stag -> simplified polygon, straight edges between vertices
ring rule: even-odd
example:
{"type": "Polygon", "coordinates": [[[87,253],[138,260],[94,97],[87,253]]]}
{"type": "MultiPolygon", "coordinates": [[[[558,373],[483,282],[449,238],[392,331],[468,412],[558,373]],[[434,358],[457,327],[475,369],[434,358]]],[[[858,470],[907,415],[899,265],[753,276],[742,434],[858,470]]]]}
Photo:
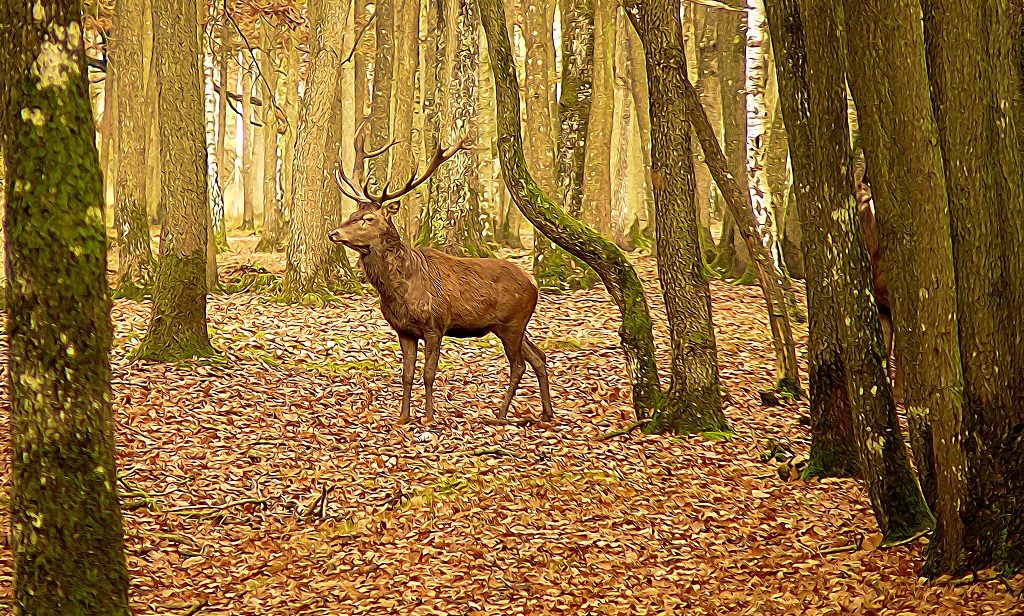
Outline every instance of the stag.
{"type": "Polygon", "coordinates": [[[358,208],[341,226],[329,233],[329,239],[356,251],[367,279],[379,292],[381,313],[398,335],[402,356],[402,396],[400,425],[411,421],[411,394],[419,342],[423,340],[425,356],[423,374],[426,397],[424,423],[432,422],[434,413],[433,388],[443,337],[482,337],[493,332],[501,341],[510,366],[510,384],[496,417],[504,420],[524,372],[526,362],[530,364],[538,379],[545,422],[553,418],[545,356],[525,332],[538,300],[538,289],[529,276],[517,266],[504,260],[489,258],[460,258],[429,248],[414,248],[402,241],[393,220],[400,207],[399,199],[424,183],[443,163],[465,148],[465,138],[446,150],[438,143],[424,172],[420,175],[418,166],[404,184],[392,192],[389,181],[377,195],[370,190],[368,180],[360,180],[363,160],[382,154],[397,143],[394,139],[381,148],[367,153],[365,146],[365,131],[361,127],[355,139],[356,162],[352,180],[344,172],[340,157],[334,177],[342,193],[357,203],[358,208]]]}
{"type": "Polygon", "coordinates": [[[877,235],[871,188],[863,158],[863,153],[859,152],[854,161],[855,196],[857,201],[857,213],[862,229],[862,237],[864,246],[869,258],[871,273],[872,292],[876,301],[886,352],[886,359],[891,358],[893,346],[893,324],[891,307],[887,285],[882,268],[882,251],[877,235]]]}

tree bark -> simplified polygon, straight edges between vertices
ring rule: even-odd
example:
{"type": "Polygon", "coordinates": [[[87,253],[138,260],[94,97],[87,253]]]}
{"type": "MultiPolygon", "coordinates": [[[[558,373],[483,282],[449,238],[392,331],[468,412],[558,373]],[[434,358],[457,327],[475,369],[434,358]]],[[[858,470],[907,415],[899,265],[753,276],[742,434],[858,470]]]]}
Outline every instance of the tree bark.
{"type": "Polygon", "coordinates": [[[614,94],[615,19],[619,4],[612,0],[594,0],[594,42],[593,93],[588,131],[584,175],[583,215],[590,225],[607,237],[611,237],[611,153],[613,133],[614,94]]]}
{"type": "Polygon", "coordinates": [[[253,70],[250,66],[242,69],[242,132],[241,136],[243,149],[241,173],[242,177],[243,199],[243,211],[241,229],[246,230],[252,230],[255,226],[255,204],[259,199],[260,183],[254,159],[256,152],[255,146],[260,138],[255,121],[252,102],[253,90],[253,70]]]}
{"type": "Polygon", "coordinates": [[[654,352],[652,326],[642,286],[629,260],[613,243],[567,214],[541,192],[527,169],[523,153],[518,85],[505,22],[504,10],[500,0],[480,0],[481,20],[486,34],[495,83],[498,132],[498,149],[505,183],[521,212],[550,239],[588,264],[600,275],[617,306],[623,319],[619,332],[630,373],[634,406],[638,419],[645,419],[665,407],[665,398],[660,388],[654,352]]]}
{"type": "MultiPolygon", "coordinates": [[[[1021,358],[1022,222],[1021,154],[1019,148],[1020,108],[1018,103],[1020,78],[1012,16],[1007,2],[952,0],[923,1],[927,66],[942,153],[951,219],[956,277],[960,352],[967,409],[960,427],[953,417],[933,424],[937,472],[955,471],[963,458],[964,473],[948,492],[940,485],[938,511],[957,512],[963,535],[941,535],[939,544],[930,549],[925,574],[958,573],[994,565],[1015,569],[1024,565],[1024,453],[1019,429],[1024,420],[1021,401],[1021,358]],[[959,480],[970,488],[966,495],[959,494],[959,480]]],[[[947,516],[944,523],[957,524],[957,520],[947,516]]]]}
{"type": "Polygon", "coordinates": [[[891,387],[885,367],[886,356],[871,287],[868,259],[863,247],[853,191],[852,160],[848,127],[845,82],[846,64],[838,34],[842,32],[841,11],[829,0],[801,0],[806,46],[813,163],[807,216],[824,221],[830,259],[825,275],[838,296],[846,299],[833,305],[833,317],[838,323],[843,360],[846,367],[848,396],[853,409],[853,424],[863,476],[877,522],[886,539],[892,541],[911,537],[931,524],[932,519],[909,461],[898,423],[891,387]]]}
{"type": "Polygon", "coordinates": [[[807,236],[801,244],[806,272],[809,334],[808,359],[812,445],[805,476],[860,476],[860,465],[853,433],[852,411],[847,393],[847,372],[841,349],[837,304],[845,299],[830,282],[829,265],[834,258],[830,254],[827,239],[831,224],[828,218],[828,204],[821,202],[814,191],[815,172],[814,137],[811,130],[810,85],[808,81],[807,55],[802,16],[797,0],[766,0],[766,7],[784,119],[787,132],[795,186],[791,193],[795,211],[789,217],[793,220],[800,219],[800,228],[808,230],[807,236]]]}
{"type": "Polygon", "coordinates": [[[652,124],[652,175],[654,188],[658,270],[668,317],[671,342],[671,378],[668,407],[661,413],[656,413],[644,431],[684,433],[729,430],[721,407],[721,395],[708,281],[705,277],[700,250],[697,209],[694,197],[695,182],[691,146],[691,111],[678,93],[691,87],[686,76],[685,52],[678,6],[670,0],[642,0],[628,3],[625,9],[644,47],[650,91],[650,113],[652,124]]]}
{"type": "Polygon", "coordinates": [[[198,33],[198,10],[195,0],[153,0],[155,28],[154,57],[157,64],[161,159],[161,169],[174,171],[162,177],[162,199],[166,204],[160,239],[159,262],[153,293],[153,303],[149,330],[136,352],[136,357],[158,361],[174,361],[186,358],[211,355],[214,351],[209,340],[206,317],[207,280],[206,275],[208,230],[211,226],[210,209],[207,204],[208,179],[204,127],[203,78],[198,33]]]}
{"type": "Polygon", "coordinates": [[[0,108],[3,151],[19,153],[5,158],[5,201],[6,271],[13,284],[6,285],[9,395],[12,455],[10,544],[14,562],[13,613],[52,616],[67,614],[130,615],[122,520],[117,491],[109,363],[112,334],[109,293],[106,279],[107,253],[103,189],[90,102],[81,4],[75,0],[40,0],[34,3],[8,2],[0,6],[0,108]]]}
{"type": "MultiPolygon", "coordinates": [[[[376,43],[373,78],[370,120],[369,146],[374,149],[385,145],[390,137],[394,62],[395,52],[395,0],[375,0],[375,17],[374,22],[376,43]]],[[[385,152],[381,155],[368,160],[367,176],[373,189],[378,191],[388,179],[389,170],[390,152],[385,152]]],[[[409,176],[396,176],[396,181],[402,181],[409,176]]],[[[406,60],[407,56],[400,59],[406,60]]]]}
{"type": "Polygon", "coordinates": [[[332,245],[327,236],[333,225],[340,223],[338,208],[340,198],[335,199],[336,205],[323,198],[325,194],[338,195],[328,187],[336,160],[338,132],[332,132],[341,76],[341,61],[344,57],[343,34],[350,0],[314,0],[309,7],[310,35],[310,63],[302,105],[295,158],[290,237],[286,254],[286,265],[282,295],[289,301],[302,301],[308,296],[326,292],[332,267],[332,245]]]}
{"type": "Polygon", "coordinates": [[[115,202],[115,227],[118,249],[118,269],[116,285],[116,296],[138,298],[150,290],[155,263],[152,253],[147,206],[145,198],[147,169],[146,160],[146,100],[143,75],[143,24],[145,3],[141,0],[118,0],[114,16],[115,50],[110,59],[117,72],[130,87],[124,88],[117,99],[118,139],[120,145],[115,202]]]}
{"type": "MultiPolygon", "coordinates": [[[[552,113],[556,98],[554,77],[555,65],[553,34],[554,11],[555,5],[553,0],[540,0],[533,2],[526,2],[524,8],[523,33],[525,41],[525,104],[526,150],[527,163],[542,191],[548,195],[556,195],[557,183],[555,164],[555,119],[552,113]]],[[[534,229],[534,271],[539,274],[544,271],[543,256],[552,252],[554,248],[540,232],[534,229]]]]}
{"type": "Polygon", "coordinates": [[[255,249],[258,252],[274,252],[279,250],[284,240],[286,230],[283,210],[284,202],[279,192],[281,178],[278,167],[280,162],[278,136],[286,127],[281,126],[277,111],[278,89],[278,69],[274,60],[274,49],[279,38],[271,24],[264,23],[262,27],[263,43],[263,52],[260,58],[261,84],[264,100],[260,115],[264,127],[261,133],[264,140],[263,201],[263,222],[260,239],[255,249]]]}
{"type": "MultiPolygon", "coordinates": [[[[395,63],[394,110],[394,135],[404,144],[393,151],[392,174],[397,179],[409,178],[417,163],[417,151],[414,130],[417,93],[418,73],[423,77],[419,70],[419,36],[420,0],[397,0],[396,21],[396,39],[395,56],[400,60],[395,63]]],[[[407,199],[401,211],[402,230],[406,239],[415,237],[418,230],[416,226],[416,210],[411,203],[412,199],[407,199]]]]}
{"type": "Polygon", "coordinates": [[[230,78],[230,59],[232,52],[233,29],[229,17],[226,13],[220,16],[219,52],[217,56],[219,63],[218,71],[220,90],[217,100],[217,140],[215,157],[217,162],[220,200],[214,202],[215,207],[213,215],[215,243],[217,247],[227,247],[226,210],[227,189],[233,175],[234,159],[234,147],[229,151],[226,146],[228,129],[227,100],[234,90],[230,78]]]}

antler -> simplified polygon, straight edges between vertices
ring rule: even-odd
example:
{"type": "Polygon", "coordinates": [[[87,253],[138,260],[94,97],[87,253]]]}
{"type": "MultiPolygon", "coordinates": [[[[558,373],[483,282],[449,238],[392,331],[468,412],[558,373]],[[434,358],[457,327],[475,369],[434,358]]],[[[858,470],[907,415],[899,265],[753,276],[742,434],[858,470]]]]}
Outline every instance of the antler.
{"type": "Polygon", "coordinates": [[[389,192],[390,182],[386,184],[380,195],[367,195],[376,203],[383,204],[389,201],[393,201],[411,192],[429,178],[437,169],[440,165],[449,160],[457,153],[465,149],[468,135],[462,137],[455,145],[448,149],[443,149],[439,141],[436,145],[433,156],[423,174],[419,176],[419,163],[415,167],[408,181],[395,192],[389,192]]]}
{"type": "Polygon", "coordinates": [[[355,180],[349,178],[345,173],[342,162],[342,154],[339,147],[339,161],[334,173],[334,177],[342,193],[347,197],[357,202],[378,202],[368,191],[369,178],[362,178],[364,172],[365,160],[382,155],[399,142],[393,137],[388,143],[377,149],[368,152],[365,148],[366,134],[369,126],[368,119],[362,122],[357,130],[354,142],[355,158],[353,168],[353,175],[355,180]]]}

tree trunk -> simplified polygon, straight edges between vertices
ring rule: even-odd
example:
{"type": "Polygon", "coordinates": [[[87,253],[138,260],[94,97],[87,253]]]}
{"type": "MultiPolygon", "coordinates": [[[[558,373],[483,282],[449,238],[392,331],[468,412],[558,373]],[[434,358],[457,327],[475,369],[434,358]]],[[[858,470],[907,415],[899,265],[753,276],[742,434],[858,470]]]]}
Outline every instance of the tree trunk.
{"type": "Polygon", "coordinates": [[[227,190],[233,175],[234,159],[234,147],[229,151],[225,145],[228,132],[227,99],[234,90],[231,83],[229,62],[232,52],[233,27],[226,13],[220,16],[219,53],[218,52],[219,65],[218,69],[220,92],[217,101],[217,140],[215,157],[217,162],[220,200],[214,202],[215,206],[213,216],[215,241],[218,248],[227,246],[226,211],[227,190]]]}
{"type": "Polygon", "coordinates": [[[813,161],[807,217],[824,222],[830,259],[825,271],[829,284],[844,301],[835,302],[833,316],[838,323],[843,359],[846,367],[848,396],[853,409],[854,434],[868,494],[881,531],[889,542],[911,537],[931,524],[931,517],[910,464],[899,428],[891,387],[885,367],[886,356],[871,288],[870,270],[862,242],[854,195],[847,113],[843,48],[836,34],[842,31],[841,12],[830,0],[801,0],[805,34],[813,161]]]}
{"type": "MultiPolygon", "coordinates": [[[[375,19],[374,23],[376,44],[374,64],[370,120],[369,147],[374,149],[381,147],[387,143],[390,137],[391,123],[391,113],[395,48],[395,0],[375,0],[375,19]]],[[[368,160],[367,176],[373,190],[379,190],[388,179],[390,152],[385,152],[381,155],[368,160]]],[[[404,181],[408,176],[396,176],[396,181],[404,181]]],[[[403,56],[402,61],[406,60],[409,56],[403,56]]]]}
{"type": "Polygon", "coordinates": [[[124,88],[117,100],[118,136],[120,147],[115,200],[115,227],[118,249],[118,269],[115,296],[138,298],[150,290],[153,272],[156,266],[152,253],[146,199],[146,115],[146,100],[143,76],[143,24],[145,4],[142,0],[119,0],[114,14],[114,24],[116,47],[110,58],[118,73],[130,87],[124,88]]]}
{"type": "Polygon", "coordinates": [[[456,155],[435,173],[430,182],[430,196],[418,243],[422,245],[433,245],[453,255],[490,256],[491,252],[482,238],[482,213],[478,196],[479,172],[476,149],[478,134],[476,118],[479,105],[478,78],[478,44],[479,16],[473,0],[444,0],[439,17],[438,37],[445,39],[438,52],[438,64],[447,68],[437,82],[437,99],[440,103],[436,134],[441,143],[451,145],[465,136],[470,147],[456,155]],[[444,62],[439,61],[443,52],[444,62]]]}
{"type": "Polygon", "coordinates": [[[322,293],[327,289],[332,262],[332,245],[327,236],[333,225],[341,222],[335,205],[323,198],[325,193],[336,196],[336,191],[327,189],[336,160],[336,142],[340,132],[333,132],[336,104],[340,92],[341,60],[344,56],[342,34],[350,4],[348,0],[315,0],[309,7],[310,33],[310,62],[302,104],[295,158],[291,231],[288,245],[283,290],[284,297],[290,301],[303,301],[307,295],[322,293]]]}
{"type": "Polygon", "coordinates": [[[593,93],[587,141],[584,175],[583,215],[590,225],[607,237],[611,237],[611,153],[613,134],[614,92],[615,18],[619,4],[611,0],[594,0],[594,42],[593,93]]]}
{"type": "Polygon", "coordinates": [[[630,372],[634,406],[638,418],[648,418],[665,407],[665,398],[660,389],[654,350],[652,326],[642,285],[626,256],[610,241],[565,213],[541,192],[526,167],[522,144],[518,85],[505,22],[504,11],[501,0],[480,0],[481,19],[486,34],[495,83],[498,130],[498,148],[505,182],[517,205],[526,217],[548,237],[595,269],[619,308],[623,321],[619,331],[630,372]]]}
{"type": "MultiPolygon", "coordinates": [[[[555,119],[551,112],[555,102],[553,24],[555,3],[551,0],[539,0],[534,2],[526,2],[524,7],[523,34],[525,41],[525,106],[526,150],[527,164],[542,191],[547,195],[556,195],[557,184],[555,165],[555,119]]],[[[554,249],[548,240],[535,228],[534,237],[534,273],[544,272],[542,255],[550,254],[554,249]]]]}
{"type": "Polygon", "coordinates": [[[286,34],[286,48],[283,60],[285,65],[284,102],[286,124],[282,139],[281,154],[282,165],[281,174],[282,206],[282,243],[288,242],[291,234],[291,221],[295,208],[294,198],[296,194],[294,189],[297,140],[300,118],[299,86],[301,67],[297,31],[286,34]]]}
{"type": "Polygon", "coordinates": [[[104,204],[113,204],[117,177],[117,163],[118,151],[117,138],[119,131],[117,127],[117,68],[116,63],[108,64],[104,80],[103,114],[101,120],[102,127],[101,144],[101,169],[104,180],[104,204]]]}
{"type": "Polygon", "coordinates": [[[1020,77],[1009,3],[986,0],[928,0],[923,3],[927,65],[943,160],[954,242],[960,350],[967,410],[960,425],[955,416],[933,422],[936,470],[942,473],[955,472],[962,459],[965,473],[950,486],[939,486],[939,511],[946,525],[934,548],[930,547],[926,574],[957,573],[994,565],[1014,569],[1024,566],[1024,456],[1019,429],[1024,420],[1021,404],[1021,264],[1022,185],[1017,131],[1020,127],[1019,86],[1020,77]],[[966,495],[959,493],[961,480],[970,488],[966,495]]]}
{"type": "Polygon", "coordinates": [[[692,129],[690,122],[692,112],[678,93],[691,87],[687,79],[684,47],[678,6],[669,0],[645,0],[626,4],[626,11],[643,44],[649,81],[654,191],[656,212],[658,275],[662,285],[671,339],[671,379],[668,408],[662,413],[657,413],[645,430],[649,432],[691,433],[705,431],[728,431],[728,424],[721,410],[721,396],[708,280],[704,276],[700,250],[691,141],[692,129]]]}
{"type": "MultiPolygon", "coordinates": [[[[395,63],[394,92],[394,136],[404,144],[393,151],[392,174],[396,179],[404,179],[410,177],[417,163],[417,149],[415,145],[414,123],[417,98],[417,81],[419,53],[419,34],[420,0],[397,0],[396,11],[396,43],[395,56],[401,60],[395,63]]],[[[416,236],[416,210],[411,204],[412,199],[406,199],[401,211],[400,219],[405,240],[416,236]]]]}
{"type": "Polygon", "coordinates": [[[206,275],[208,231],[211,225],[207,196],[208,184],[204,124],[203,79],[198,33],[198,10],[195,0],[153,0],[155,29],[154,54],[159,85],[159,103],[161,167],[176,171],[165,175],[162,184],[162,199],[165,203],[165,218],[161,230],[159,258],[149,330],[136,352],[136,357],[157,361],[171,361],[214,354],[208,335],[206,316],[207,279],[206,275]]]}
{"type": "MultiPolygon", "coordinates": [[[[722,112],[721,86],[715,63],[717,56],[717,37],[716,28],[719,12],[709,10],[705,7],[694,6],[696,77],[694,86],[699,95],[702,106],[714,129],[717,141],[721,142],[722,112]]],[[[702,251],[707,261],[713,261],[716,253],[716,249],[710,228],[711,222],[712,196],[714,188],[712,178],[703,157],[701,148],[696,153],[695,171],[697,183],[696,190],[697,200],[700,216],[702,251]]]]}
{"type": "MultiPolygon", "coordinates": [[[[560,129],[556,157],[556,178],[558,185],[558,196],[567,213],[578,220],[582,220],[586,149],[593,92],[594,24],[594,9],[592,0],[561,0],[560,23],[562,42],[561,92],[558,104],[558,112],[560,129]]],[[[594,283],[593,275],[568,255],[544,241],[535,242],[534,275],[541,288],[560,289],[587,288],[594,283]]]]}
{"type": "Polygon", "coordinates": [[[274,252],[279,250],[284,240],[286,231],[283,208],[284,202],[280,194],[279,155],[278,135],[285,128],[280,125],[277,111],[278,70],[274,60],[274,50],[278,36],[272,25],[264,23],[262,27],[263,41],[263,52],[260,59],[262,77],[261,82],[264,104],[261,108],[261,120],[264,126],[261,132],[264,140],[263,201],[263,222],[260,239],[255,249],[258,252],[274,252]]]}
{"type": "Polygon", "coordinates": [[[9,399],[12,452],[10,545],[14,562],[13,613],[52,616],[67,614],[130,615],[121,511],[117,493],[109,362],[112,334],[109,293],[106,278],[107,254],[103,186],[97,151],[87,75],[83,19],[80,3],[74,0],[40,0],[34,3],[8,1],[0,10],[0,76],[4,80],[0,102],[2,150],[19,154],[6,157],[5,212],[6,270],[15,284],[6,285],[9,399]]]}
{"type": "Polygon", "coordinates": [[[147,179],[145,184],[147,205],[151,224],[162,224],[164,212],[164,204],[161,198],[161,180],[158,108],[158,88],[156,66],[153,50],[152,0],[145,0],[144,4],[146,8],[144,41],[147,76],[145,90],[145,114],[147,142],[146,153],[146,167],[147,179]]]}
{"type": "MultiPolygon", "coordinates": [[[[243,209],[241,229],[246,230],[252,230],[255,226],[255,204],[259,199],[260,182],[254,160],[256,150],[255,146],[260,137],[258,133],[251,101],[253,94],[253,70],[244,67],[242,77],[242,131],[241,135],[243,150],[241,171],[243,188],[243,209]]],[[[254,57],[249,60],[255,61],[254,57]]]]}
{"type": "MultiPolygon", "coordinates": [[[[747,13],[725,11],[718,18],[718,42],[722,111],[724,130],[724,150],[729,163],[730,172],[740,185],[747,208],[751,205],[748,180],[747,150],[746,43],[747,13]]],[[[713,268],[726,277],[741,280],[747,280],[751,261],[746,245],[735,240],[742,238],[732,213],[728,209],[723,217],[722,234],[713,268]]]]}
{"type": "Polygon", "coordinates": [[[859,477],[860,467],[853,431],[852,411],[847,393],[847,370],[841,351],[838,304],[846,299],[831,283],[828,266],[833,260],[827,239],[831,226],[828,207],[812,192],[815,172],[814,137],[811,131],[810,86],[808,80],[807,54],[801,13],[797,0],[766,0],[766,7],[784,119],[787,132],[795,186],[789,194],[795,210],[787,217],[792,220],[800,219],[800,228],[809,232],[800,244],[805,258],[809,330],[808,360],[812,446],[805,476],[859,477]]]}
{"type": "Polygon", "coordinates": [[[630,26],[628,41],[629,46],[630,84],[633,104],[636,111],[640,135],[641,154],[643,159],[644,181],[643,199],[648,227],[642,231],[646,237],[653,242],[654,237],[655,209],[653,193],[651,150],[651,124],[647,73],[643,47],[635,31],[630,26]]]}

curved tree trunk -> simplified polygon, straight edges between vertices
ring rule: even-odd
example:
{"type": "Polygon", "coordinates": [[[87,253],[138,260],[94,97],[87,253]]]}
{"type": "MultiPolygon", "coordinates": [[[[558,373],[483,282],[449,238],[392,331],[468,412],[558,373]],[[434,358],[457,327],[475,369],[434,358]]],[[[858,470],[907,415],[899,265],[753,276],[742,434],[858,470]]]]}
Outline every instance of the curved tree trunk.
{"type": "Polygon", "coordinates": [[[6,235],[8,242],[6,270],[17,284],[7,285],[8,392],[11,430],[10,546],[15,571],[11,613],[51,616],[66,614],[129,615],[128,586],[110,404],[110,302],[106,278],[107,254],[103,186],[95,142],[80,2],[73,0],[40,0],[34,3],[6,2],[0,8],[0,78],[4,79],[0,100],[0,134],[4,151],[20,153],[6,158],[6,235]]]}
{"type": "Polygon", "coordinates": [[[619,331],[622,345],[630,372],[634,406],[638,418],[646,419],[665,408],[666,399],[660,388],[654,352],[652,326],[642,285],[626,256],[610,241],[565,213],[539,190],[526,166],[522,144],[518,85],[505,22],[504,10],[500,0],[480,0],[481,18],[487,38],[496,90],[496,106],[499,137],[498,148],[505,183],[517,205],[526,217],[548,237],[595,269],[619,308],[623,321],[619,331]]]}
{"type": "Polygon", "coordinates": [[[699,240],[697,207],[694,198],[694,174],[691,148],[692,110],[678,93],[692,88],[687,79],[684,46],[678,6],[670,0],[643,0],[626,4],[626,11],[644,46],[650,93],[650,114],[652,122],[652,158],[656,215],[658,274],[662,284],[671,338],[671,379],[668,408],[655,416],[645,431],[685,433],[729,430],[721,408],[721,395],[708,280],[704,276],[699,240]]]}
{"type": "Polygon", "coordinates": [[[214,354],[208,335],[206,316],[207,276],[207,243],[211,221],[207,198],[208,182],[204,127],[203,73],[198,36],[196,0],[154,0],[154,22],[162,25],[155,29],[154,54],[159,85],[159,102],[161,167],[177,171],[165,175],[161,186],[165,212],[160,238],[160,250],[149,330],[136,352],[137,357],[150,360],[169,361],[214,354]]]}
{"type": "Polygon", "coordinates": [[[340,93],[341,61],[344,55],[342,34],[349,8],[349,0],[315,0],[310,6],[310,62],[302,104],[294,166],[293,207],[291,214],[291,232],[287,250],[286,267],[283,283],[283,296],[290,301],[302,301],[306,296],[326,291],[332,269],[332,245],[327,236],[332,226],[340,222],[337,207],[341,206],[336,191],[327,189],[337,157],[336,141],[340,136],[340,129],[335,132],[335,125],[340,126],[340,114],[335,113],[337,100],[340,93]],[[335,196],[335,204],[324,198],[326,193],[335,196]]]}
{"type": "Polygon", "coordinates": [[[143,0],[119,0],[115,12],[114,24],[116,47],[110,58],[117,72],[130,87],[124,88],[117,100],[118,136],[120,147],[115,200],[115,227],[118,249],[118,269],[115,294],[119,297],[139,297],[150,290],[154,270],[156,266],[152,253],[146,199],[146,119],[147,114],[145,88],[139,86],[144,83],[143,74],[143,24],[145,4],[143,0]]]}

